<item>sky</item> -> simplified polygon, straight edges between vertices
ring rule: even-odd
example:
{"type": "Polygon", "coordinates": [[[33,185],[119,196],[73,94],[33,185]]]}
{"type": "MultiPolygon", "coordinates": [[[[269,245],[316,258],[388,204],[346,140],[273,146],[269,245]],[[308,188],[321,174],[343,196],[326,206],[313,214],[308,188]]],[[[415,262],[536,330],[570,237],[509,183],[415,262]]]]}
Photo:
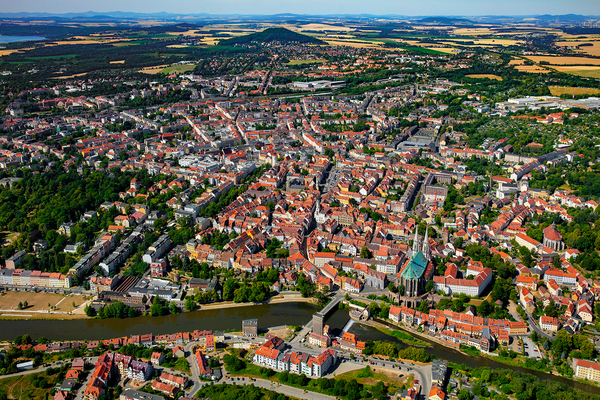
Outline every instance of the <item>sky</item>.
{"type": "Polygon", "coordinates": [[[89,2],[78,0],[21,0],[17,1],[1,0],[0,12],[47,12],[52,13],[125,11],[146,13],[163,12],[187,14],[192,13],[225,14],[264,14],[268,15],[280,13],[311,14],[371,14],[382,15],[389,14],[413,16],[460,16],[495,15],[574,14],[589,15],[600,15],[600,0],[210,0],[105,0],[98,2],[89,2]]]}

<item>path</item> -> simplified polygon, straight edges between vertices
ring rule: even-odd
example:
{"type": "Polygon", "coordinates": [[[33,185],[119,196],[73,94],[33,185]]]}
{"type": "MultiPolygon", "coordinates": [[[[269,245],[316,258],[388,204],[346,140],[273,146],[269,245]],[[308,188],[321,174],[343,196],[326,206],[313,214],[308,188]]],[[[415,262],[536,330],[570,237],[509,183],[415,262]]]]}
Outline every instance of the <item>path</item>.
{"type": "MultiPolygon", "coordinates": [[[[236,377],[226,378],[214,383],[217,384],[232,384],[246,386],[251,385],[269,390],[286,395],[287,396],[300,399],[313,400],[313,399],[320,400],[334,400],[336,397],[297,388],[273,382],[268,380],[257,378],[250,379],[252,378],[236,377]]],[[[202,387],[213,384],[211,382],[202,382],[200,386],[202,387]]],[[[194,395],[197,392],[193,392],[194,395]]]]}

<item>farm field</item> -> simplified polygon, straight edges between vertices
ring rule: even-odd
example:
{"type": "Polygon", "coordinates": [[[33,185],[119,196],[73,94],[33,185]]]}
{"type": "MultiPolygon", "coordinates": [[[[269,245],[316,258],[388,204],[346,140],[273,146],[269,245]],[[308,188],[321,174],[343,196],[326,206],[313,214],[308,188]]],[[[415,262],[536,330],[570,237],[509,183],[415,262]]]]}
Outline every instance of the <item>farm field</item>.
{"type": "Polygon", "coordinates": [[[552,70],[535,65],[526,65],[523,64],[519,65],[515,65],[515,67],[518,71],[530,73],[550,73],[551,71],[552,70]]]}
{"type": "Polygon", "coordinates": [[[553,96],[559,96],[564,94],[573,95],[595,95],[600,94],[600,89],[592,88],[568,87],[560,87],[552,86],[548,88],[553,96]]]}
{"type": "Polygon", "coordinates": [[[593,78],[600,78],[600,67],[594,66],[553,66],[552,68],[559,72],[562,72],[579,76],[593,78]]]}
{"type": "Polygon", "coordinates": [[[461,50],[451,47],[424,47],[425,49],[430,50],[435,52],[439,52],[449,54],[453,54],[458,52],[461,50]]]}
{"type": "Polygon", "coordinates": [[[502,77],[496,75],[490,74],[472,74],[470,75],[466,75],[466,77],[478,79],[484,79],[486,78],[501,81],[503,80],[502,77]]]}
{"type": "Polygon", "coordinates": [[[573,65],[577,66],[582,65],[600,65],[600,59],[583,57],[559,56],[526,56],[526,58],[534,62],[538,63],[543,62],[547,62],[551,65],[573,65]]]}
{"type": "MultiPolygon", "coordinates": [[[[347,46],[357,48],[365,48],[372,49],[381,48],[381,44],[367,41],[345,40],[342,39],[332,40],[325,38],[323,38],[328,44],[338,46],[347,46]]],[[[389,50],[395,50],[394,48],[389,50]]]]}
{"type": "Polygon", "coordinates": [[[575,46],[580,45],[579,49],[574,49],[577,53],[589,55],[594,56],[600,56],[600,41],[593,41],[595,42],[585,41],[580,42],[578,41],[569,41],[567,42],[556,42],[555,44],[559,46],[566,47],[575,46]],[[591,44],[591,46],[580,46],[583,44],[591,44]]]}
{"type": "Polygon", "coordinates": [[[156,74],[162,72],[162,70],[168,66],[169,65],[160,65],[158,66],[145,67],[137,72],[143,73],[150,74],[156,74]]]}

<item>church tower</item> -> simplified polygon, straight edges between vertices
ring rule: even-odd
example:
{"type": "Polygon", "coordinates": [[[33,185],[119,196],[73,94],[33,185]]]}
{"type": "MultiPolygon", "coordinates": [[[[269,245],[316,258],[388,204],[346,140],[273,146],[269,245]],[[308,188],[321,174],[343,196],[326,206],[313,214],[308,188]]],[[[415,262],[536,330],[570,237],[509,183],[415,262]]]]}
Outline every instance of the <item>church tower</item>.
{"type": "Polygon", "coordinates": [[[429,260],[430,256],[429,251],[430,251],[429,247],[428,234],[428,228],[427,226],[426,231],[423,241],[422,248],[423,255],[424,255],[426,260],[429,260]]]}
{"type": "Polygon", "coordinates": [[[412,252],[413,256],[419,251],[419,247],[418,228],[418,224],[417,227],[415,229],[415,236],[414,238],[412,252]]]}

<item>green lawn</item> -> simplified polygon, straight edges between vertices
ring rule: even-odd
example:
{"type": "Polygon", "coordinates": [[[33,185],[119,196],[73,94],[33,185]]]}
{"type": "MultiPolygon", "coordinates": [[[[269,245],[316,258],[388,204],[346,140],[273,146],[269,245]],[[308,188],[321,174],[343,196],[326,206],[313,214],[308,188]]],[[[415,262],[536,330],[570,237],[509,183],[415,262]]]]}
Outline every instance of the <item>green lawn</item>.
{"type": "Polygon", "coordinates": [[[328,61],[324,59],[318,59],[316,60],[292,60],[286,64],[289,65],[299,65],[317,63],[324,63],[328,61]]]}
{"type": "Polygon", "coordinates": [[[162,72],[168,74],[175,71],[180,72],[185,72],[192,71],[196,66],[196,64],[185,64],[183,65],[178,65],[165,68],[162,72]]]}

